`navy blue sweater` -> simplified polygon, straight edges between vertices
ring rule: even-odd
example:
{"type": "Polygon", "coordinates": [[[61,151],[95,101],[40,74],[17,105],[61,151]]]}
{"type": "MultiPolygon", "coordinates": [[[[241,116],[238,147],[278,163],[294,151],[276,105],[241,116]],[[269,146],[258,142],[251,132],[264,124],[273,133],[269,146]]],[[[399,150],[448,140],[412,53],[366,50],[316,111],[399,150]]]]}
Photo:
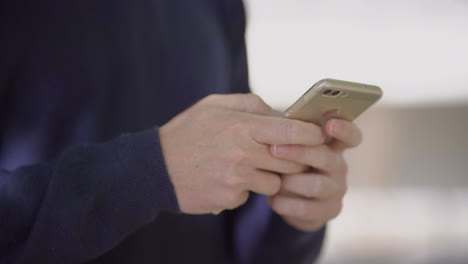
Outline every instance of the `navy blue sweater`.
{"type": "Polygon", "coordinates": [[[262,196],[252,195],[248,202],[238,209],[225,212],[218,216],[206,215],[193,216],[180,213],[174,191],[167,172],[159,144],[158,127],[204,96],[214,93],[249,93],[244,37],[245,15],[240,0],[4,0],[0,4],[0,188],[0,263],[292,263],[311,263],[319,253],[325,231],[302,233],[286,225],[277,215],[273,214],[262,196]]]}

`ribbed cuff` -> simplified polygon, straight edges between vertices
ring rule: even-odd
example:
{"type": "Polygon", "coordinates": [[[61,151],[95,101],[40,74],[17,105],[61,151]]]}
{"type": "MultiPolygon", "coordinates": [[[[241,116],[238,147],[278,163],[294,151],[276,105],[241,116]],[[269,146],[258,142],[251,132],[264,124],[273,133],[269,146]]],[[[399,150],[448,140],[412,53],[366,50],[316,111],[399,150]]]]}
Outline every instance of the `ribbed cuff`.
{"type": "Polygon", "coordinates": [[[296,229],[287,224],[281,217],[275,213],[272,213],[262,241],[261,240],[258,247],[256,250],[256,257],[252,263],[268,263],[272,264],[289,263],[313,263],[319,258],[325,236],[326,226],[315,232],[303,232],[296,229]],[[275,255],[271,253],[275,251],[275,255]]]}
{"type": "Polygon", "coordinates": [[[326,226],[324,226],[318,230],[313,232],[307,232],[301,231],[293,227],[288,224],[277,214],[273,213],[270,224],[270,228],[276,231],[274,235],[276,240],[285,242],[292,250],[301,249],[300,247],[309,246],[314,243],[315,247],[311,247],[319,253],[325,234],[326,226]],[[318,247],[315,245],[320,245],[318,247]]]}
{"type": "Polygon", "coordinates": [[[173,185],[171,183],[164,159],[159,138],[159,128],[155,127],[141,132],[125,135],[118,138],[119,144],[118,151],[119,159],[126,171],[125,172],[127,178],[134,178],[143,182],[132,182],[141,188],[140,193],[137,194],[142,203],[147,203],[149,208],[153,208],[155,212],[160,211],[164,211],[179,212],[179,208],[173,185]]]}

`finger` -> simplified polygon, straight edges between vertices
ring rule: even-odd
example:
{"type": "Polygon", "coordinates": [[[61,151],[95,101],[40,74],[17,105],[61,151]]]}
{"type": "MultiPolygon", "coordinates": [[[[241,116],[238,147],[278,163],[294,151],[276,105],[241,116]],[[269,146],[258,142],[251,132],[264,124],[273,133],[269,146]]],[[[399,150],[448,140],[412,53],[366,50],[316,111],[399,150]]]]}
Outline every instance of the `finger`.
{"type": "Polygon", "coordinates": [[[228,94],[230,95],[222,94],[213,94],[204,98],[201,102],[208,104],[239,111],[244,112],[269,115],[273,112],[272,108],[267,104],[264,101],[260,96],[253,94],[228,94]]]}
{"type": "Polygon", "coordinates": [[[330,219],[335,218],[341,212],[342,206],[341,200],[331,200],[321,201],[290,196],[278,194],[271,198],[271,203],[272,209],[277,213],[281,215],[286,216],[292,217],[300,219],[307,221],[313,221],[317,222],[326,221],[330,219]]]}
{"type": "Polygon", "coordinates": [[[291,175],[283,175],[281,181],[281,186],[280,193],[292,195],[299,196],[303,198],[312,198],[322,200],[331,198],[342,199],[346,191],[346,187],[341,185],[338,181],[326,176],[317,174],[293,174],[291,175]]]}
{"type": "Polygon", "coordinates": [[[343,149],[355,147],[359,145],[362,141],[362,134],[359,128],[353,123],[345,120],[336,119],[332,119],[327,122],[326,127],[326,132],[342,144],[335,143],[335,148],[339,149],[343,149]]]}
{"type": "Polygon", "coordinates": [[[256,193],[265,195],[270,196],[277,194],[279,192],[281,185],[281,179],[279,175],[270,172],[258,170],[254,170],[252,174],[248,176],[248,190],[252,191],[256,193]]]}
{"type": "Polygon", "coordinates": [[[247,161],[249,165],[255,168],[272,172],[282,174],[294,174],[303,172],[307,170],[308,166],[298,163],[298,162],[281,159],[276,158],[272,156],[269,149],[270,147],[263,144],[253,143],[257,145],[251,150],[249,154],[251,158],[247,161]]]}
{"type": "Polygon", "coordinates": [[[282,174],[294,174],[301,173],[306,171],[310,168],[309,167],[298,163],[282,160],[270,158],[266,158],[264,161],[258,160],[258,162],[254,167],[261,170],[268,171],[273,173],[282,174]]]}
{"type": "Polygon", "coordinates": [[[343,158],[341,154],[332,150],[326,145],[322,145],[313,147],[300,145],[272,145],[270,148],[272,155],[277,158],[296,162],[305,165],[312,167],[325,173],[330,175],[339,174],[343,174],[346,170],[346,165],[343,158]]]}
{"type": "Polygon", "coordinates": [[[314,124],[297,120],[294,120],[281,117],[267,116],[254,116],[250,119],[249,126],[250,136],[257,142],[265,144],[295,144],[315,146],[323,144],[325,139],[324,133],[320,127],[314,124]]]}

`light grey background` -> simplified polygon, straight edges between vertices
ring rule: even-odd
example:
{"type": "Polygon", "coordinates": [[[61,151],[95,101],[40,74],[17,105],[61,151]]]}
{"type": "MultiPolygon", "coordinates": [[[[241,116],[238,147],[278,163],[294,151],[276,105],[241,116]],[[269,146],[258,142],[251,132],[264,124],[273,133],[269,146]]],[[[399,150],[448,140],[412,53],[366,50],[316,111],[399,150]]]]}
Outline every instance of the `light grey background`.
{"type": "Polygon", "coordinates": [[[405,0],[383,1],[361,0],[248,0],[248,48],[252,89],[277,109],[284,109],[292,103],[315,81],[327,77],[378,84],[386,91],[382,102],[357,120],[364,134],[364,144],[345,154],[350,166],[349,180],[350,187],[342,214],[331,223],[325,248],[320,262],[324,264],[345,263],[435,263],[468,263],[468,0],[405,0]]]}

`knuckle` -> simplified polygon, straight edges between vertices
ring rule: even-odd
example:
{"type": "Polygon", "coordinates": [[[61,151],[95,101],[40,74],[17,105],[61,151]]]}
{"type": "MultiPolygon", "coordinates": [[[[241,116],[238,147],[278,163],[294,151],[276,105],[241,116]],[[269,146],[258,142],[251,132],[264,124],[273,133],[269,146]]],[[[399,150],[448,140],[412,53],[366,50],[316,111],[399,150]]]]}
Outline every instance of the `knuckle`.
{"type": "Polygon", "coordinates": [[[281,200],[276,197],[273,197],[271,204],[273,210],[279,214],[282,215],[284,215],[288,213],[287,209],[284,203],[280,201],[281,200]]]}
{"type": "Polygon", "coordinates": [[[288,191],[293,189],[295,185],[295,183],[291,177],[294,175],[285,174],[280,176],[280,189],[288,190],[288,191]]]}
{"type": "Polygon", "coordinates": [[[232,191],[226,191],[224,195],[224,199],[226,203],[226,207],[229,208],[234,208],[237,206],[239,199],[239,195],[237,192],[230,190],[232,191]]]}
{"type": "Polygon", "coordinates": [[[252,103],[262,103],[263,101],[259,95],[250,93],[245,95],[246,99],[252,103]]]}
{"type": "Polygon", "coordinates": [[[226,162],[224,165],[225,170],[222,178],[225,186],[231,189],[236,189],[243,188],[246,184],[246,178],[241,176],[243,175],[239,172],[245,162],[246,158],[240,151],[239,154],[231,154],[226,157],[226,162]]]}
{"type": "Polygon", "coordinates": [[[348,187],[346,180],[342,181],[340,181],[336,183],[336,193],[338,198],[342,199],[345,195],[347,193],[348,187]]]}
{"type": "Polygon", "coordinates": [[[362,131],[357,127],[355,127],[354,132],[353,132],[355,140],[355,144],[356,146],[361,144],[363,140],[363,138],[362,131]]]}
{"type": "Polygon", "coordinates": [[[195,116],[193,117],[194,121],[198,122],[202,124],[206,122],[207,121],[214,119],[212,118],[217,118],[216,115],[220,113],[219,112],[213,110],[214,106],[205,105],[203,104],[199,104],[201,105],[197,105],[193,108],[195,116]]]}
{"type": "Polygon", "coordinates": [[[271,196],[276,194],[280,191],[281,185],[281,181],[280,177],[276,176],[273,176],[271,181],[269,185],[269,189],[267,190],[266,195],[271,196]]]}
{"type": "Polygon", "coordinates": [[[261,111],[267,111],[271,110],[271,107],[267,105],[264,101],[259,95],[253,94],[245,94],[245,98],[244,102],[246,105],[245,109],[255,109],[261,111]]]}
{"type": "Polygon", "coordinates": [[[338,217],[341,212],[343,208],[343,204],[342,204],[341,200],[334,203],[334,204],[331,215],[330,216],[331,219],[333,219],[337,217],[338,217]]]}
{"type": "Polygon", "coordinates": [[[249,198],[249,192],[246,191],[246,192],[241,193],[240,198],[239,196],[239,201],[237,206],[239,206],[245,203],[246,203],[249,198]]]}
{"type": "Polygon", "coordinates": [[[340,197],[344,197],[347,192],[348,188],[347,184],[346,183],[342,183],[344,184],[341,184],[339,189],[340,195],[340,197]]]}
{"type": "Polygon", "coordinates": [[[246,94],[246,98],[248,102],[254,105],[263,105],[264,103],[263,99],[258,95],[250,93],[251,94],[246,94]]]}
{"type": "Polygon", "coordinates": [[[232,192],[227,192],[226,197],[227,209],[234,209],[245,203],[248,199],[249,195],[248,192],[244,192],[240,193],[231,191],[232,192]]]}
{"type": "Polygon", "coordinates": [[[212,103],[220,100],[220,97],[223,95],[217,94],[212,94],[210,95],[209,95],[200,100],[200,103],[203,104],[210,104],[212,103]]]}
{"type": "Polygon", "coordinates": [[[349,167],[346,161],[342,158],[340,160],[340,173],[345,176],[348,174],[349,168],[349,167]]]}
{"type": "Polygon", "coordinates": [[[236,120],[236,122],[232,125],[231,129],[232,135],[234,138],[244,138],[249,135],[250,131],[250,127],[248,123],[245,121],[241,119],[240,120],[236,120]]]}
{"type": "Polygon", "coordinates": [[[234,173],[231,173],[227,175],[225,182],[226,186],[231,189],[236,190],[241,189],[244,185],[245,187],[245,182],[243,178],[234,173]]]}
{"type": "Polygon", "coordinates": [[[247,158],[247,154],[244,150],[240,149],[236,150],[238,151],[232,151],[227,157],[227,162],[230,168],[236,167],[244,163],[244,162],[247,158]]]}

